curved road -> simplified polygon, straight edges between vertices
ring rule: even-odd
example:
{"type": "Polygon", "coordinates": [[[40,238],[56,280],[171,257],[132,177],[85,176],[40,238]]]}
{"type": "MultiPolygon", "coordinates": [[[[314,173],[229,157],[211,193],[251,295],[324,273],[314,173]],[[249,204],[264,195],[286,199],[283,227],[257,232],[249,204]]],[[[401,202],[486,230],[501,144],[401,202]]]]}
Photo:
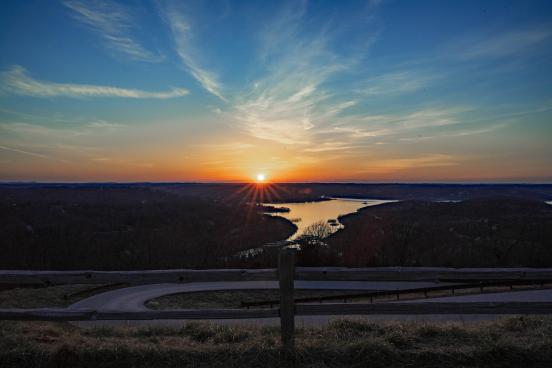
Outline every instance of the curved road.
{"type": "MultiPolygon", "coordinates": [[[[144,305],[147,301],[161,296],[179,293],[186,293],[204,291],[259,289],[278,289],[278,281],[237,281],[235,282],[213,282],[179,283],[151,284],[118,289],[95,295],[73,304],[68,308],[75,309],[84,308],[100,310],[107,310],[138,311],[149,310],[144,305]]],[[[439,285],[447,285],[447,283],[421,282],[387,282],[343,281],[295,281],[295,289],[354,290],[370,291],[389,290],[396,290],[409,288],[428,287],[439,285]]]]}
{"type": "MultiPolygon", "coordinates": [[[[149,309],[144,305],[147,301],[161,296],[179,293],[225,290],[264,289],[278,289],[278,281],[250,281],[248,282],[210,282],[175,284],[170,283],[144,285],[113,290],[86,298],[68,307],[70,309],[94,309],[104,311],[143,311],[149,309]]],[[[361,290],[366,291],[393,290],[444,285],[446,283],[420,282],[390,282],[344,281],[295,281],[295,288],[301,289],[361,290]]],[[[515,302],[552,301],[552,289],[532,290],[444,297],[407,301],[411,303],[440,302],[510,301],[515,302]]],[[[372,321],[409,320],[455,321],[468,322],[500,318],[504,315],[388,315],[372,316],[352,316],[347,318],[372,321]]],[[[77,322],[80,326],[115,325],[124,324],[138,326],[149,325],[181,325],[187,323],[187,320],[149,320],[147,321],[109,321],[77,322]]],[[[331,320],[344,318],[346,316],[296,316],[296,322],[297,326],[314,326],[325,325],[331,320]]],[[[234,320],[210,320],[210,321],[224,324],[257,325],[279,325],[279,318],[266,318],[262,319],[234,320]]]]}

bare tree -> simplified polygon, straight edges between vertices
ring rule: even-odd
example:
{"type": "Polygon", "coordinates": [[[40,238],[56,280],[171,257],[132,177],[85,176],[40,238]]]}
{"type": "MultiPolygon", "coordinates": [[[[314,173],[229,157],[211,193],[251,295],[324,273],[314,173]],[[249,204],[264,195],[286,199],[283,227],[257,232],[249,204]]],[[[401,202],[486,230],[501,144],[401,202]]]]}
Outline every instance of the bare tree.
{"type": "Polygon", "coordinates": [[[314,223],[305,228],[300,237],[307,237],[312,238],[323,239],[327,237],[332,233],[332,229],[330,225],[324,221],[320,220],[320,221],[314,223]]]}

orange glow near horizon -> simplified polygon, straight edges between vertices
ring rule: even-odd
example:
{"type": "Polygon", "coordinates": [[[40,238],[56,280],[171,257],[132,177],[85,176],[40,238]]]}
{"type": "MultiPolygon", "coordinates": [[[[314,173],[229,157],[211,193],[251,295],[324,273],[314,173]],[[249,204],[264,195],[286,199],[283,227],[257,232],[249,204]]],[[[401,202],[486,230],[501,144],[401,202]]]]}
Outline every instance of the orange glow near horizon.
{"type": "Polygon", "coordinates": [[[522,165],[522,161],[512,161],[495,164],[482,160],[478,156],[468,157],[444,154],[427,154],[405,158],[405,152],[379,152],[380,146],[372,147],[369,160],[361,159],[364,152],[338,153],[332,152],[302,152],[300,147],[288,147],[277,145],[248,143],[234,147],[227,141],[213,145],[198,145],[185,151],[180,147],[154,145],[134,155],[129,147],[97,160],[75,154],[71,159],[54,161],[54,156],[42,159],[26,155],[24,159],[4,162],[5,170],[1,170],[0,179],[7,180],[51,181],[110,181],[133,182],[137,181],[184,182],[229,182],[250,183],[257,187],[268,187],[278,183],[305,182],[395,182],[442,181],[453,182],[476,181],[521,181],[532,181],[541,171],[545,180],[549,180],[549,167],[544,160],[522,165]]]}

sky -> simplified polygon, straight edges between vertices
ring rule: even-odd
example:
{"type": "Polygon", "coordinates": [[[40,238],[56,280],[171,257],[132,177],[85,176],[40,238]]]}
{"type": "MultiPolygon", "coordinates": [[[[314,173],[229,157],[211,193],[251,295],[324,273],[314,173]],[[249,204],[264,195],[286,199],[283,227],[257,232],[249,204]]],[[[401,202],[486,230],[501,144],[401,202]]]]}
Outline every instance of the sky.
{"type": "Polygon", "coordinates": [[[2,2],[0,16],[0,180],[72,182],[107,181],[196,181],[249,182],[262,173],[271,182],[552,182],[552,1],[409,1],[405,0],[329,1],[139,1],[23,0],[2,2]]]}

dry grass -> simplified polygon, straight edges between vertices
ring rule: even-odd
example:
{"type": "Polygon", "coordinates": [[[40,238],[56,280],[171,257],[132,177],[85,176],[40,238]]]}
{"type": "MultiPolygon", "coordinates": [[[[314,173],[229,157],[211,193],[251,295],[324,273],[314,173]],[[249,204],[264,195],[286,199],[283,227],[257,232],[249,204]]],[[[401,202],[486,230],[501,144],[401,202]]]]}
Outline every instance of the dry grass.
{"type": "MultiPolygon", "coordinates": [[[[296,353],[293,358],[280,352],[279,328],[234,327],[200,323],[191,323],[179,328],[156,327],[140,328],[80,328],[68,323],[28,322],[14,322],[0,321],[0,367],[39,367],[43,368],[62,367],[259,367],[265,368],[290,366],[303,367],[408,367],[412,366],[433,367],[552,367],[552,317],[517,317],[479,324],[464,325],[459,323],[372,323],[349,320],[338,320],[323,328],[301,328],[296,331],[296,353]]],[[[0,292],[0,307],[20,307],[24,308],[54,306],[63,307],[98,291],[90,285],[70,285],[36,289],[16,289],[0,292]]],[[[185,294],[168,297],[156,307],[232,307],[241,301],[277,299],[277,290],[259,290],[185,294]]],[[[297,297],[340,294],[344,291],[321,291],[299,290],[297,297]]]]}
{"type": "Polygon", "coordinates": [[[298,329],[296,340],[296,352],[294,360],[280,352],[279,328],[232,327],[209,324],[191,323],[181,328],[100,328],[82,329],[66,323],[25,322],[0,322],[0,366],[5,367],[187,367],[277,367],[294,365],[298,367],[403,367],[415,366],[432,367],[549,367],[552,363],[552,318],[518,317],[476,325],[419,323],[370,323],[347,320],[336,321],[324,328],[298,329]]]}
{"type": "MultiPolygon", "coordinates": [[[[0,291],[0,308],[31,308],[54,307],[66,307],[80,300],[95,294],[121,287],[126,285],[105,285],[78,284],[74,285],[61,285],[42,288],[18,288],[0,291]]],[[[252,302],[279,299],[279,292],[275,289],[261,289],[259,290],[235,290],[200,292],[168,295],[149,301],[146,305],[153,309],[206,308],[241,308],[241,302],[252,302]]],[[[361,293],[361,290],[307,290],[295,289],[295,298],[341,295],[361,293]]],[[[476,294],[480,292],[479,288],[456,290],[454,295],[461,295],[476,294]]],[[[421,293],[405,294],[399,296],[401,300],[419,299],[425,296],[421,293]]],[[[486,293],[509,291],[510,287],[488,287],[484,289],[486,293]]],[[[451,291],[436,291],[428,293],[428,297],[451,296],[451,291]]],[[[514,286],[514,290],[528,290],[541,288],[541,285],[525,285],[521,286],[514,286]]],[[[373,302],[383,302],[397,300],[395,295],[375,298],[373,302]]],[[[348,302],[368,302],[370,298],[357,298],[348,302]]],[[[545,284],[544,288],[551,288],[552,284],[545,284]]]]}
{"type": "MultiPolygon", "coordinates": [[[[259,289],[255,290],[235,290],[213,291],[174,294],[161,297],[149,301],[145,304],[150,308],[160,310],[165,309],[196,308],[241,308],[241,302],[257,302],[271,300],[279,300],[280,296],[278,289],[259,289]]],[[[358,290],[315,290],[295,289],[295,298],[312,297],[318,297],[340,295],[351,293],[358,293],[358,290]]]]}
{"type": "MultiPolygon", "coordinates": [[[[171,309],[202,308],[240,308],[242,302],[257,302],[273,300],[279,300],[279,291],[275,289],[260,289],[256,290],[235,290],[213,291],[174,294],[164,296],[148,301],[146,304],[149,308],[157,310],[171,309]]],[[[317,290],[295,289],[295,298],[320,297],[363,293],[363,290],[317,290]]],[[[426,294],[428,298],[477,294],[481,293],[479,286],[472,288],[455,290],[453,295],[450,290],[431,291],[426,294]]],[[[426,297],[423,293],[419,293],[400,294],[400,300],[408,300],[423,299],[426,297]]],[[[509,286],[484,287],[484,293],[506,292],[511,290],[509,286]]],[[[542,289],[541,285],[518,285],[513,287],[514,291],[542,289]]],[[[372,299],[373,302],[385,302],[398,300],[395,294],[391,295],[381,296],[372,299]]],[[[347,302],[361,302],[366,303],[372,300],[367,297],[357,297],[353,299],[349,298],[347,302]]],[[[552,284],[547,283],[543,286],[546,288],[552,288],[552,284]]]]}
{"type": "Polygon", "coordinates": [[[74,284],[72,285],[60,285],[41,288],[16,288],[8,290],[0,291],[0,308],[34,308],[57,307],[66,307],[80,300],[95,294],[108,291],[125,285],[108,285],[74,284]]]}
{"type": "MultiPolygon", "coordinates": [[[[483,292],[477,287],[462,289],[455,289],[453,294],[451,290],[445,290],[431,291],[427,293],[427,297],[424,293],[406,293],[400,295],[399,300],[412,300],[430,298],[434,298],[454,296],[458,296],[478,294],[486,294],[499,293],[513,291],[518,291],[537,290],[545,288],[548,289],[552,288],[552,283],[546,283],[542,285],[536,284],[506,286],[491,286],[484,287],[483,292]]],[[[373,298],[372,302],[383,302],[396,301],[397,299],[396,295],[390,295],[373,298]]],[[[364,298],[360,297],[353,300],[356,302],[369,302],[370,298],[364,298]]]]}

